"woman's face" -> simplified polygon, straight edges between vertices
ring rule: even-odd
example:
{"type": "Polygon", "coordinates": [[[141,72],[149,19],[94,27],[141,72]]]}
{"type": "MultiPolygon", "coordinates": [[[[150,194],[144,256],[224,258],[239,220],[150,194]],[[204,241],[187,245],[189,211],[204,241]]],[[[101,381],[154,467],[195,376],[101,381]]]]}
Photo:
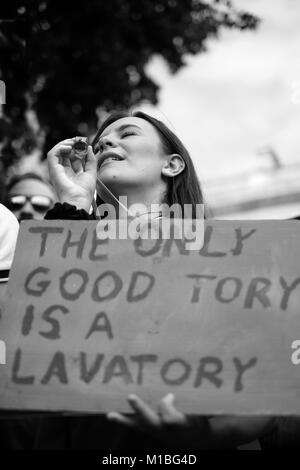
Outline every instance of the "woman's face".
{"type": "Polygon", "coordinates": [[[126,195],[128,191],[142,189],[146,191],[157,186],[162,184],[162,175],[161,171],[165,161],[164,156],[166,156],[164,151],[157,131],[149,122],[141,118],[135,117],[125,117],[114,122],[105,129],[94,147],[95,152],[97,159],[97,166],[98,176],[104,184],[110,188],[117,196],[126,195]]]}

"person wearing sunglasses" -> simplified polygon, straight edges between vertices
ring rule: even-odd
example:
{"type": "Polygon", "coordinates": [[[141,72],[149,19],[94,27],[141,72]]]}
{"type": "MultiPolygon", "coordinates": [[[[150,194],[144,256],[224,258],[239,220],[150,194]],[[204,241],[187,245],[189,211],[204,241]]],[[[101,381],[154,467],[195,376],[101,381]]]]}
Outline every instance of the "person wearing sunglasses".
{"type": "Polygon", "coordinates": [[[47,211],[52,208],[56,199],[52,186],[43,178],[39,175],[34,173],[25,173],[25,174],[12,177],[7,187],[6,205],[15,215],[19,221],[26,219],[42,220],[47,211]]]}
{"type": "MultiPolygon", "coordinates": [[[[51,185],[39,175],[35,173],[25,173],[25,174],[13,176],[6,187],[6,193],[5,204],[7,208],[0,204],[0,302],[5,289],[16,242],[19,226],[17,220],[32,219],[42,220],[46,212],[53,207],[56,198],[51,185]]],[[[39,417],[35,416],[17,416],[11,417],[1,416],[1,409],[0,412],[0,450],[29,450],[33,448],[35,438],[39,423],[39,417]]]]}

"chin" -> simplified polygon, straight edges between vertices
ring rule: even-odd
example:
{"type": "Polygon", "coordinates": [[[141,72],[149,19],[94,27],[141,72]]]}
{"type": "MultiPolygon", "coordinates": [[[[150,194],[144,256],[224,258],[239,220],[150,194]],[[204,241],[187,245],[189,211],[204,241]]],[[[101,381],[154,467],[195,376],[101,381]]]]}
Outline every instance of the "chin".
{"type": "MultiPolygon", "coordinates": [[[[121,186],[123,186],[124,179],[123,175],[121,175],[117,172],[111,171],[104,171],[100,173],[98,173],[98,177],[103,184],[112,192],[117,195],[121,186]]],[[[100,192],[105,191],[105,188],[101,187],[101,183],[99,183],[99,189],[102,191],[100,192]]]]}
{"type": "Polygon", "coordinates": [[[112,171],[107,170],[109,171],[105,171],[98,173],[98,177],[105,185],[110,186],[110,185],[120,181],[120,179],[121,175],[118,172],[114,171],[110,170],[112,171]]]}
{"type": "MultiPolygon", "coordinates": [[[[136,178],[130,177],[126,178],[124,174],[122,174],[115,172],[108,172],[104,174],[104,171],[103,174],[99,174],[98,176],[102,183],[117,197],[121,196],[125,196],[132,192],[133,189],[144,188],[144,184],[142,182],[140,178],[136,178]]],[[[101,193],[105,192],[105,188],[101,188],[101,184],[98,185],[99,189],[101,193]]]]}

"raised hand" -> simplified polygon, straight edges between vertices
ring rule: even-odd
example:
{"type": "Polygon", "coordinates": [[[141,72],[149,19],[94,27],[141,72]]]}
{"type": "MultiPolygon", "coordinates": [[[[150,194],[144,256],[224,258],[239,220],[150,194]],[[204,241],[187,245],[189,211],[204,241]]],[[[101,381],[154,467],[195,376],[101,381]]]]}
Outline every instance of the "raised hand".
{"type": "Polygon", "coordinates": [[[66,202],[74,205],[79,209],[83,209],[89,212],[94,195],[96,183],[96,159],[91,146],[88,146],[87,158],[83,160],[78,158],[74,158],[74,152],[73,148],[76,138],[70,138],[62,141],[55,145],[49,152],[47,156],[50,177],[59,199],[61,203],[66,202]]]}
{"type": "Polygon", "coordinates": [[[152,409],[149,405],[136,395],[129,395],[128,401],[135,414],[133,415],[125,415],[115,412],[108,413],[107,418],[120,424],[138,429],[142,432],[144,432],[159,440],[169,448],[187,448],[201,448],[201,441],[204,436],[207,441],[209,430],[209,422],[207,418],[201,417],[189,417],[177,409],[174,404],[175,399],[173,394],[167,394],[159,403],[157,412],[152,409]]]}
{"type": "Polygon", "coordinates": [[[240,445],[250,442],[259,438],[267,432],[274,425],[274,418],[267,416],[218,416],[210,417],[197,415],[189,416],[181,412],[176,408],[174,394],[168,394],[158,404],[158,411],[154,411],[149,405],[136,395],[129,395],[128,401],[134,413],[133,415],[125,415],[115,412],[110,412],[107,416],[110,420],[126,426],[138,429],[142,432],[146,433],[159,440],[169,448],[180,449],[209,449],[234,448],[240,445]]]}

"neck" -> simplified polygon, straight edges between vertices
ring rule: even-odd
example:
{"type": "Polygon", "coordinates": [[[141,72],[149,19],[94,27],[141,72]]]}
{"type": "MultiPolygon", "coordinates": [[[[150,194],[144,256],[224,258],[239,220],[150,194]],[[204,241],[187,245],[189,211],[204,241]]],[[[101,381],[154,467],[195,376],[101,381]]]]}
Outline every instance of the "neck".
{"type": "Polygon", "coordinates": [[[114,194],[107,188],[101,187],[101,198],[108,204],[112,205],[114,209],[114,213],[117,219],[129,217],[135,217],[144,214],[151,214],[155,218],[158,214],[158,210],[152,207],[153,204],[161,204],[163,194],[165,190],[165,186],[162,188],[161,186],[157,188],[152,188],[148,191],[143,188],[139,191],[135,190],[136,191],[124,191],[126,196],[120,194],[118,195],[114,194]]]}

